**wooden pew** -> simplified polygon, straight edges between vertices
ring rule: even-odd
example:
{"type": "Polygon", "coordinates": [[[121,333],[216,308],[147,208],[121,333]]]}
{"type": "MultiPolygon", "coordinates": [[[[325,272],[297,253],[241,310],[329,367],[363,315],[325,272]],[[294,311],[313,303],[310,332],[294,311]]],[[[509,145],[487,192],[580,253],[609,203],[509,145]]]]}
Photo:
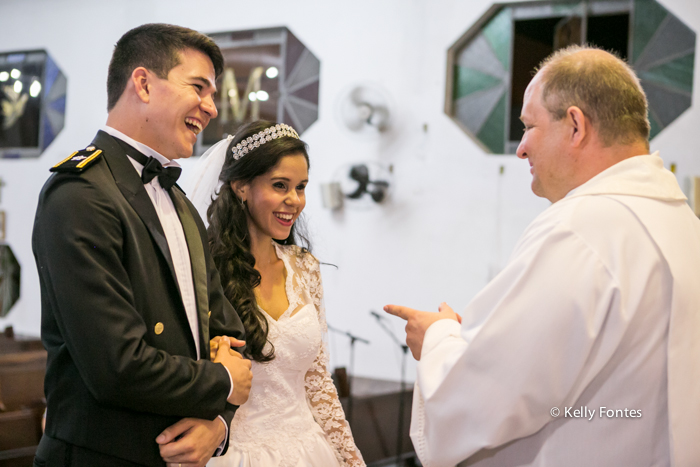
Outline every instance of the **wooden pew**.
{"type": "Polygon", "coordinates": [[[44,400],[44,393],[43,389],[47,355],[44,349],[25,352],[8,354],[0,354],[0,411],[10,411],[28,407],[35,407],[44,400]]]}
{"type": "Polygon", "coordinates": [[[41,424],[45,407],[44,393],[43,388],[47,354],[44,349],[12,353],[0,353],[0,467],[31,467],[34,455],[42,433],[41,424]]]}
{"type": "Polygon", "coordinates": [[[31,467],[36,449],[42,434],[41,425],[44,410],[42,405],[34,408],[28,408],[7,412],[0,413],[0,467],[31,467]]]}
{"type": "Polygon", "coordinates": [[[0,354],[14,353],[44,349],[40,339],[19,336],[15,335],[12,326],[8,326],[0,335],[0,354]]]}

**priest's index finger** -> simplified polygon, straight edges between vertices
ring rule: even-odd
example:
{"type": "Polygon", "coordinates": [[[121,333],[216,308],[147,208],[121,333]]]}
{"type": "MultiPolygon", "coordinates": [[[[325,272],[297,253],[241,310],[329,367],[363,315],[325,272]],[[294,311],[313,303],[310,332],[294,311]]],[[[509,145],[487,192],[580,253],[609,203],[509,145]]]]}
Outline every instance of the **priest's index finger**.
{"type": "Polygon", "coordinates": [[[386,312],[392,315],[396,316],[405,320],[409,319],[411,309],[403,306],[395,305],[387,305],[382,309],[386,312]]]}

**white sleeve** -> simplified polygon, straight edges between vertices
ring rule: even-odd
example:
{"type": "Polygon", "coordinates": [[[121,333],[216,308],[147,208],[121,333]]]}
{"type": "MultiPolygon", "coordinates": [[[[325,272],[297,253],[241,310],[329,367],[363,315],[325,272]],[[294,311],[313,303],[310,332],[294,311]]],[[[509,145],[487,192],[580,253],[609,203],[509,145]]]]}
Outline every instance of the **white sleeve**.
{"type": "Polygon", "coordinates": [[[325,363],[328,360],[321,349],[311,368],[305,375],[305,389],[310,408],[315,420],[324,431],[345,466],[354,467],[365,467],[365,463],[354,441],[350,427],[347,421],[336,390],[325,363]]]}
{"type": "Polygon", "coordinates": [[[619,299],[618,286],[600,258],[574,233],[565,229],[554,229],[547,237],[521,245],[508,265],[466,308],[462,325],[446,320],[437,321],[426,332],[421,359],[418,363],[411,429],[411,437],[420,459],[425,467],[452,466],[484,448],[495,447],[536,432],[551,420],[550,408],[574,402],[590,380],[610,357],[624,330],[624,326],[606,328],[606,344],[602,347],[596,343],[612,304],[619,299]],[[596,356],[588,359],[596,345],[596,356]]]}
{"type": "MultiPolygon", "coordinates": [[[[312,413],[316,421],[326,434],[330,442],[343,466],[352,467],[365,467],[366,465],[359,450],[356,445],[349,425],[347,421],[334,384],[328,369],[328,357],[325,342],[320,345],[319,351],[311,367],[307,372],[304,380],[307,399],[312,413]]],[[[299,261],[304,271],[306,285],[318,314],[320,327],[324,338],[327,333],[327,326],[323,301],[323,290],[318,262],[310,255],[305,255],[305,260],[299,261]]]]}

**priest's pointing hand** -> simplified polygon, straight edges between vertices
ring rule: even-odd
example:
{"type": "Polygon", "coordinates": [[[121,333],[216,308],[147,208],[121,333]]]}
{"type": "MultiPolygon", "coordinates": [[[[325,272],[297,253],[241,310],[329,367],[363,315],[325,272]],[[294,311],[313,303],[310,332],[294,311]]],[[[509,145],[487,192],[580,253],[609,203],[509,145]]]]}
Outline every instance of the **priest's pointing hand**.
{"type": "Polygon", "coordinates": [[[405,330],[407,334],[406,342],[416,360],[420,360],[424,336],[428,328],[435,322],[441,319],[452,319],[461,323],[461,317],[456,313],[444,302],[438,307],[439,313],[421,311],[406,307],[397,305],[385,305],[384,311],[407,321],[405,330]]]}

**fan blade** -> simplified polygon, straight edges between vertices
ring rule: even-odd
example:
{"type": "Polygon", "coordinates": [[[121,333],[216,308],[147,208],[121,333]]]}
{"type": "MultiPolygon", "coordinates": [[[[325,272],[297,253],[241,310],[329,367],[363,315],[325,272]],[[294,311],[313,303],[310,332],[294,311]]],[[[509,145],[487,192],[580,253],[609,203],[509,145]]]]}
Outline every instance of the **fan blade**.
{"type": "Polygon", "coordinates": [[[357,189],[353,192],[345,195],[347,198],[354,199],[359,199],[363,194],[367,192],[366,187],[367,189],[367,186],[363,184],[359,184],[357,189]]]}
{"type": "Polygon", "coordinates": [[[352,166],[349,175],[352,179],[357,181],[361,184],[367,184],[370,182],[369,177],[369,170],[367,166],[362,164],[352,166]]]}
{"type": "Polygon", "coordinates": [[[378,130],[383,131],[388,128],[389,118],[389,113],[388,109],[384,106],[379,105],[373,107],[373,112],[368,121],[369,124],[377,128],[378,130]]]}
{"type": "Polygon", "coordinates": [[[388,188],[389,186],[389,182],[382,180],[378,180],[368,182],[376,187],[388,188]]]}
{"type": "Polygon", "coordinates": [[[350,94],[350,98],[351,102],[357,105],[364,103],[365,99],[363,97],[362,88],[358,87],[358,88],[353,89],[350,94]]]}
{"type": "Polygon", "coordinates": [[[374,189],[370,192],[370,194],[373,200],[378,203],[382,201],[385,197],[387,188],[383,186],[377,185],[376,185],[374,189]]]}

